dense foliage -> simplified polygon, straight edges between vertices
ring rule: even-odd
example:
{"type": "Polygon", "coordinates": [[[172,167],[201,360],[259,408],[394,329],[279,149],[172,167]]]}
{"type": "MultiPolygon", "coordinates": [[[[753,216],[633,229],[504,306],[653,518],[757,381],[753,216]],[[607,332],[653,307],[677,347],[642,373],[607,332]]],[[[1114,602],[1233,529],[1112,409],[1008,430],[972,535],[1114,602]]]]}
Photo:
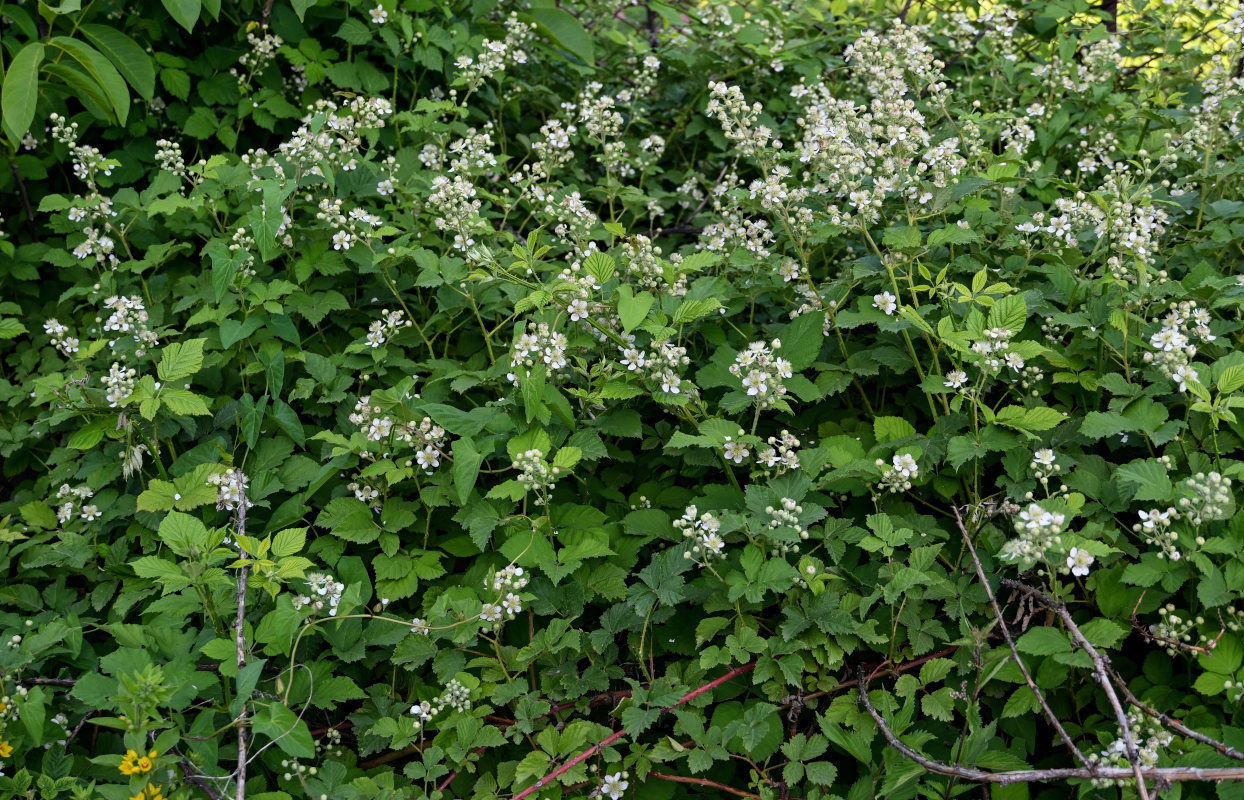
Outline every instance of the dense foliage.
{"type": "Polygon", "coordinates": [[[1069,781],[994,785],[991,796],[1242,796],[1240,783],[1181,782],[1191,768],[1232,767],[1244,746],[1244,512],[1237,511],[1244,398],[1244,150],[1241,146],[1243,13],[1238,2],[774,3],[218,0],[0,2],[3,68],[0,272],[0,796],[179,798],[837,798],[981,796],[976,776],[938,774],[940,763],[984,772],[1079,768],[1069,781]]]}

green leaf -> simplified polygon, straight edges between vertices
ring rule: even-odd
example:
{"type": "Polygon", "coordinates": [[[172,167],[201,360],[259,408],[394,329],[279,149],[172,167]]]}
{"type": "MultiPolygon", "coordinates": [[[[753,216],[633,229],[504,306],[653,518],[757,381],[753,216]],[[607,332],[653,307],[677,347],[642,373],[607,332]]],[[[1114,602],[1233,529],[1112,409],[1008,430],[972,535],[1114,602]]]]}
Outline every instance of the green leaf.
{"type": "Polygon", "coordinates": [[[44,58],[44,46],[38,42],[31,42],[21,49],[8,65],[0,92],[0,117],[5,131],[14,147],[17,147],[33,123],[38,99],[38,69],[44,58]]]}
{"type": "Polygon", "coordinates": [[[988,315],[987,328],[1003,328],[1009,330],[1013,334],[1018,334],[1023,328],[1026,323],[1027,315],[1027,306],[1023,294],[1015,294],[998,299],[990,309],[988,315]]]}
{"type": "Polygon", "coordinates": [[[635,295],[629,285],[618,286],[618,312],[625,330],[628,334],[644,320],[655,301],[654,296],[645,291],[635,295]]]}
{"type": "Polygon", "coordinates": [[[174,20],[189,32],[192,32],[201,12],[201,0],[162,0],[164,6],[174,20]]]}
{"type": "Polygon", "coordinates": [[[109,103],[112,112],[119,124],[123,126],[127,123],[130,104],[129,91],[125,82],[115,66],[102,54],[86,43],[63,36],[50,38],[48,45],[59,48],[80,64],[102,89],[109,103]]]}
{"type": "Polygon", "coordinates": [[[453,441],[452,448],[454,459],[453,473],[455,493],[459,504],[465,504],[475,486],[483,459],[473,440],[467,437],[462,437],[453,441]]]}
{"type": "Polygon", "coordinates": [[[577,19],[567,12],[557,8],[532,8],[527,13],[519,15],[521,19],[534,23],[540,32],[591,65],[595,65],[593,40],[577,19]]]}
{"type": "Polygon", "coordinates": [[[1029,409],[1025,409],[1019,406],[1007,406],[1000,410],[996,416],[995,421],[999,424],[1021,431],[1041,431],[1048,430],[1058,425],[1064,418],[1063,414],[1053,409],[1046,407],[1040,407],[1029,409]]]}
{"type": "Polygon", "coordinates": [[[161,359],[157,367],[157,373],[161,381],[179,381],[197,373],[202,366],[203,360],[203,349],[206,339],[199,338],[180,343],[172,343],[163,348],[161,352],[161,359]]]}
{"type": "Polygon", "coordinates": [[[822,310],[803,314],[781,329],[778,338],[782,345],[775,354],[791,362],[792,370],[797,373],[811,366],[815,362],[825,340],[824,335],[825,314],[822,310]]]}
{"type": "Polygon", "coordinates": [[[358,19],[352,17],[345,20],[337,31],[336,36],[350,44],[355,46],[366,44],[372,40],[372,33],[365,23],[358,19]]]}
{"type": "Polygon", "coordinates": [[[1120,484],[1132,489],[1133,500],[1166,502],[1171,499],[1173,488],[1167,468],[1155,459],[1139,459],[1117,469],[1115,475],[1120,484]]]}
{"type": "Polygon", "coordinates": [[[305,722],[286,706],[272,699],[259,709],[252,718],[252,728],[259,736],[275,741],[277,747],[287,754],[299,758],[312,758],[316,755],[314,741],[305,722]]]}
{"type": "Polygon", "coordinates": [[[149,101],[154,97],[155,85],[155,70],[153,61],[140,45],[127,35],[109,26],[97,24],[82,24],[79,29],[101,53],[106,56],[140,96],[149,101]]]}
{"type": "Polygon", "coordinates": [[[1016,641],[1016,648],[1022,652],[1032,655],[1048,655],[1071,652],[1072,646],[1066,635],[1052,627],[1040,626],[1031,628],[1016,641]]]}
{"type": "Polygon", "coordinates": [[[203,397],[187,390],[175,389],[163,389],[159,396],[164,405],[174,413],[183,416],[210,415],[210,411],[203,397]]]}
{"type": "Polygon", "coordinates": [[[278,532],[274,537],[272,547],[272,554],[279,557],[291,556],[301,551],[305,545],[307,528],[292,528],[278,532]]]}
{"type": "Polygon", "coordinates": [[[884,444],[904,439],[916,435],[916,430],[910,422],[900,417],[882,416],[874,419],[874,434],[878,444],[884,444]]]}
{"type": "Polygon", "coordinates": [[[380,529],[374,519],[374,513],[370,507],[353,497],[338,497],[329,502],[317,519],[316,524],[330,529],[335,536],[357,544],[372,542],[380,536],[380,529]]]}

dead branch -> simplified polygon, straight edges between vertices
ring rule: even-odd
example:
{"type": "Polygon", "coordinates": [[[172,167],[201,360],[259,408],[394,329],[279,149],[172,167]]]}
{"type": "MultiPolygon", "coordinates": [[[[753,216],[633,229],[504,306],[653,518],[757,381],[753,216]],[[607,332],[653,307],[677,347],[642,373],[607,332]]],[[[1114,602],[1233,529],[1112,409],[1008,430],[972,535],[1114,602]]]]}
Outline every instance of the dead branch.
{"type": "MultiPolygon", "coordinates": [[[[625,729],[614,733],[596,745],[588,748],[572,759],[537,781],[533,785],[513,796],[510,800],[521,800],[539,791],[556,778],[568,771],[576,765],[626,736],[625,729]]],[[[732,679],[755,669],[757,663],[753,661],[728,672],[724,675],[686,694],[672,705],[661,710],[662,716],[695,698],[727,682],[732,679]]]]}
{"type": "Polygon", "coordinates": [[[994,772],[946,764],[924,756],[898,739],[868,696],[868,675],[862,667],[858,673],[860,700],[889,744],[909,759],[933,773],[977,782],[1001,785],[1083,779],[1130,780],[1139,772],[1141,777],[1157,781],[1178,782],[1240,780],[1244,779],[1244,768],[1148,767],[1099,767],[1094,770],[1086,768],[1065,768],[1021,770],[994,772]]]}
{"type": "Polygon", "coordinates": [[[992,607],[996,621],[1008,645],[1014,659],[1029,688],[1035,695],[1046,717],[1056,730],[1063,742],[1079,763],[1088,767],[1089,763],[1070,737],[1048,704],[1021,658],[991,587],[958,507],[954,510],[959,529],[974,565],[977,576],[986,593],[992,607]]]}
{"type": "MultiPolygon", "coordinates": [[[[237,574],[235,634],[237,662],[239,672],[246,666],[246,650],[245,621],[249,563],[244,563],[237,574]]],[[[247,738],[246,703],[244,698],[238,721],[238,750],[237,759],[235,800],[245,800],[247,768],[247,738]]],[[[239,538],[245,537],[247,498],[246,491],[240,472],[235,472],[234,478],[238,492],[237,515],[237,534],[239,538]]]]}
{"type": "Polygon", "coordinates": [[[1094,676],[1102,686],[1118,721],[1126,752],[1136,778],[1138,792],[1142,800],[1148,800],[1148,792],[1142,777],[1139,756],[1126,714],[1114,688],[1106,669],[1106,660],[1083,635],[1063,603],[1058,601],[1039,590],[1017,581],[1003,578],[1001,584],[1035,597],[1040,600],[1064,622],[1076,643],[1088,654],[1094,665],[1094,676]]]}
{"type": "Polygon", "coordinates": [[[1107,663],[1107,668],[1112,678],[1124,695],[1124,699],[1131,705],[1152,718],[1158,720],[1161,724],[1185,737],[1209,746],[1213,748],[1223,755],[1237,760],[1244,761],[1244,754],[1228,745],[1189,728],[1180,721],[1141,702],[1131,691],[1114,669],[1107,663]]]}

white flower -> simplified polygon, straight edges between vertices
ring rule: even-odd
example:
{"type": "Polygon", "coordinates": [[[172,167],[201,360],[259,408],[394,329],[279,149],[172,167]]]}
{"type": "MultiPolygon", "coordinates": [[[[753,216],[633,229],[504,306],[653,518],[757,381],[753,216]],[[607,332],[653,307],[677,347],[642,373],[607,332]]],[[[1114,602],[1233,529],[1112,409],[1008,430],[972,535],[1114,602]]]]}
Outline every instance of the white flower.
{"type": "Polygon", "coordinates": [[[383,6],[379,5],[369,11],[372,22],[376,24],[383,24],[387,22],[388,16],[387,12],[383,6]]]}
{"type": "Polygon", "coordinates": [[[894,469],[905,478],[917,477],[918,473],[918,466],[914,457],[909,453],[895,456],[892,461],[894,469]]]}
{"type": "Polygon", "coordinates": [[[741,464],[750,454],[748,449],[744,443],[735,441],[727,441],[724,446],[725,457],[737,464],[741,464]]]}
{"type": "Polygon", "coordinates": [[[340,230],[333,235],[332,239],[334,250],[349,249],[352,240],[352,236],[348,231],[340,230]]]}
{"type": "Polygon", "coordinates": [[[955,389],[959,389],[968,383],[968,376],[963,370],[955,370],[946,374],[944,384],[946,388],[955,389]]]}
{"type": "Polygon", "coordinates": [[[1186,393],[1188,390],[1188,382],[1199,382],[1199,376],[1196,370],[1190,366],[1179,366],[1172,375],[1172,379],[1178,384],[1178,388],[1181,393],[1186,393]]]}
{"type": "Polygon", "coordinates": [[[619,772],[607,776],[603,779],[600,789],[601,795],[607,796],[612,800],[620,800],[629,784],[623,777],[623,773],[619,772]]]}
{"type": "Polygon", "coordinates": [[[377,187],[377,193],[383,196],[386,196],[394,193],[395,189],[394,185],[391,179],[385,179],[378,182],[377,187]]]}
{"type": "Polygon", "coordinates": [[[620,362],[630,371],[634,371],[645,366],[646,362],[642,352],[633,348],[623,350],[623,358],[620,362]]]}
{"type": "Polygon", "coordinates": [[[1047,467],[1052,466],[1055,462],[1056,456],[1053,450],[1047,448],[1038,450],[1034,454],[1033,461],[1034,465],[1047,467]]]}
{"type": "Polygon", "coordinates": [[[576,299],[569,304],[568,309],[571,321],[577,321],[588,318],[589,313],[588,305],[585,299],[576,299]]]}
{"type": "Polygon", "coordinates": [[[1089,568],[1095,560],[1095,557],[1086,551],[1073,547],[1071,549],[1067,559],[1067,566],[1071,571],[1074,576],[1082,577],[1087,576],[1089,572],[1089,568]]]}
{"type": "Polygon", "coordinates": [[[887,315],[892,315],[898,308],[897,298],[887,291],[873,296],[873,305],[887,315]]]}
{"type": "Polygon", "coordinates": [[[749,396],[763,395],[767,394],[768,390],[765,373],[758,370],[752,370],[742,380],[743,385],[746,389],[749,396]]]}

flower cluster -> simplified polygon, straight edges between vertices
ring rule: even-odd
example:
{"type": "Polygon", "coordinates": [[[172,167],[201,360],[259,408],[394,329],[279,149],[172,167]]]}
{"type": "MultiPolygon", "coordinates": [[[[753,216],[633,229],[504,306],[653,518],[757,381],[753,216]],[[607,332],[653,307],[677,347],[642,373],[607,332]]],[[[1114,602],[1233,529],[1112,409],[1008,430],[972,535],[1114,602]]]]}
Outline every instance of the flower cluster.
{"type": "MultiPolygon", "coordinates": [[[[1173,735],[1162,727],[1158,721],[1144,714],[1140,709],[1129,707],[1126,714],[1127,725],[1138,759],[1135,765],[1131,765],[1127,742],[1120,728],[1117,737],[1100,752],[1086,754],[1088,764],[1106,767],[1121,767],[1138,766],[1146,769],[1156,766],[1162,753],[1174,740],[1173,735]]],[[[1128,785],[1128,780],[1093,779],[1093,785],[1099,787],[1128,785]]]]}
{"type": "Polygon", "coordinates": [[[1034,472],[1035,476],[1042,484],[1048,488],[1048,483],[1050,478],[1061,471],[1061,465],[1056,463],[1057,456],[1053,450],[1048,448],[1035,450],[1030,467],[1034,472]]]}
{"type": "Polygon", "coordinates": [[[538,449],[532,448],[518,454],[513,461],[515,468],[519,469],[520,473],[517,479],[528,491],[534,491],[536,496],[534,501],[536,505],[545,505],[548,499],[548,495],[556,481],[563,471],[560,467],[551,465],[544,459],[544,452],[538,449]]]}
{"type": "Polygon", "coordinates": [[[238,67],[230,67],[229,73],[237,78],[240,87],[246,88],[252,79],[262,73],[275,59],[277,53],[283,44],[282,37],[270,32],[266,27],[255,25],[247,33],[247,43],[250,49],[238,58],[238,67]]]}
{"type": "Polygon", "coordinates": [[[110,408],[116,408],[132,394],[136,382],[137,372],[134,368],[123,368],[119,363],[115,362],[111,365],[108,375],[101,376],[100,381],[105,387],[105,397],[110,408]]]}
{"type": "Polygon", "coordinates": [[[375,511],[381,511],[380,492],[369,484],[360,484],[357,480],[350,483],[347,488],[352,492],[359,501],[365,503],[375,511]]]}
{"type": "Polygon", "coordinates": [[[373,322],[370,326],[366,339],[367,345],[373,348],[378,348],[403,327],[409,327],[413,323],[408,319],[404,319],[404,311],[383,309],[381,312],[382,318],[373,322]]]}
{"type": "Polygon", "coordinates": [[[484,603],[480,615],[481,620],[487,625],[498,625],[503,619],[513,619],[522,609],[522,598],[518,593],[527,585],[528,581],[523,568],[513,565],[508,566],[495,572],[491,578],[484,581],[485,588],[491,586],[492,590],[500,595],[496,603],[484,603]]]}
{"type": "Polygon", "coordinates": [[[980,368],[987,374],[995,374],[1007,368],[1016,373],[1021,373],[1025,366],[1025,360],[1019,353],[1011,351],[1010,341],[1015,332],[1005,328],[996,327],[983,330],[983,338],[971,344],[971,352],[976,356],[980,368]]]}
{"type": "Polygon", "coordinates": [[[739,378],[748,396],[754,397],[756,405],[761,409],[771,407],[786,394],[786,388],[782,381],[792,377],[793,369],[790,361],[775,355],[775,351],[781,347],[781,341],[775,338],[770,344],[760,341],[751,343],[748,347],[737,354],[735,361],[729,369],[732,375],[739,378]]]}
{"type": "Polygon", "coordinates": [[[335,580],[332,575],[318,572],[314,572],[306,574],[307,594],[296,596],[293,600],[293,605],[296,611],[306,607],[313,612],[321,611],[327,606],[329,616],[336,615],[344,591],[346,587],[344,583],[335,580]]]}
{"type": "Polygon", "coordinates": [[[100,515],[100,509],[95,504],[85,504],[84,501],[94,496],[94,492],[86,484],[71,488],[68,484],[62,484],[57,493],[57,502],[56,517],[61,524],[65,524],[77,517],[89,522],[97,519],[100,515]]]}
{"type": "Polygon", "coordinates": [[[724,557],[725,541],[720,531],[722,523],[718,517],[708,511],[700,513],[695,505],[689,505],[680,519],[674,521],[674,526],[683,532],[684,537],[691,540],[689,548],[684,554],[687,559],[693,559],[704,565],[724,557]]]}
{"type": "Polygon", "coordinates": [[[534,33],[532,26],[519,20],[516,13],[511,13],[504,23],[506,35],[503,40],[483,40],[481,53],[475,58],[465,55],[457,57],[455,64],[459,71],[459,81],[465,84],[470,92],[476,91],[486,80],[512,66],[526,63],[528,58],[526,47],[533,37],[534,33]]]}
{"type": "Polygon", "coordinates": [[[1204,521],[1228,519],[1234,510],[1234,500],[1231,490],[1232,480],[1215,471],[1207,473],[1199,472],[1184,481],[1184,487],[1191,496],[1180,498],[1179,503],[1180,511],[1193,526],[1200,526],[1204,521]]]}
{"type": "Polygon", "coordinates": [[[1061,536],[1066,519],[1063,513],[1045,510],[1040,504],[1032,503],[1025,509],[1020,511],[1014,521],[1014,529],[1017,536],[1003,544],[1001,557],[1016,562],[1022,569],[1026,569],[1047,558],[1049,551],[1058,547],[1062,542],[1061,536]]]}
{"type": "Polygon", "coordinates": [[[140,347],[135,354],[141,357],[144,353],[144,348],[158,344],[158,337],[148,326],[149,316],[142,298],[135,296],[112,296],[103,301],[104,308],[110,315],[103,321],[102,328],[104,332],[117,332],[130,334],[140,347]]]}
{"type": "Polygon", "coordinates": [[[1140,522],[1133,526],[1133,531],[1142,534],[1150,544],[1159,547],[1158,557],[1176,561],[1180,560],[1182,556],[1178,548],[1179,540],[1179,533],[1171,528],[1172,522],[1179,519],[1179,512],[1172,506],[1165,510],[1157,509],[1143,510],[1139,512],[1140,522]]]}
{"type": "Polygon", "coordinates": [[[776,469],[776,474],[780,475],[789,470],[796,470],[801,466],[797,450],[800,446],[800,440],[787,430],[782,430],[779,436],[769,436],[766,441],[768,446],[758,450],[757,457],[758,462],[768,469],[776,469]]]}
{"type": "Polygon", "coordinates": [[[1143,354],[1144,361],[1154,365],[1163,376],[1175,382],[1180,392],[1187,392],[1189,382],[1199,382],[1199,374],[1192,362],[1197,353],[1196,342],[1209,343],[1216,339],[1209,326],[1210,316],[1206,309],[1199,307],[1195,300],[1169,304],[1169,312],[1161,321],[1161,326],[1148,340],[1153,350],[1143,354]]]}
{"type": "MultiPolygon", "coordinates": [[[[808,540],[809,532],[799,519],[805,509],[792,498],[782,498],[779,506],[766,506],[765,513],[770,517],[766,527],[769,533],[785,528],[790,529],[799,540],[808,540]]],[[[796,542],[787,541],[783,538],[772,540],[771,556],[777,557],[790,553],[799,553],[800,545],[796,542]]]]}
{"type": "Polygon", "coordinates": [[[530,375],[530,371],[538,364],[544,365],[547,377],[551,377],[558,371],[564,369],[567,365],[566,352],[569,342],[565,335],[553,329],[549,323],[541,322],[533,326],[527,326],[515,342],[510,356],[510,370],[506,378],[516,385],[520,383],[520,376],[524,378],[530,375]]]}
{"type": "Polygon", "coordinates": [[[151,772],[154,766],[154,761],[157,756],[157,751],[152,750],[146,755],[142,755],[132,749],[128,749],[117,769],[124,775],[129,776],[143,775],[151,772]]]}
{"type": "Polygon", "coordinates": [[[619,364],[629,370],[660,386],[660,391],[672,394],[681,394],[683,390],[683,380],[679,374],[679,369],[690,363],[686,348],[672,344],[667,340],[652,341],[649,349],[643,349],[637,346],[637,338],[631,334],[625,334],[621,337],[628,342],[628,346],[618,348],[622,355],[619,364]]]}
{"type": "Polygon", "coordinates": [[[446,684],[443,692],[431,701],[423,701],[410,706],[410,713],[415,716],[415,729],[423,728],[424,724],[447,708],[462,712],[470,709],[470,690],[457,679],[451,679],[446,684]]]}
{"type": "Polygon", "coordinates": [[[235,511],[244,502],[247,509],[254,505],[246,495],[249,484],[249,478],[238,469],[230,467],[222,472],[211,475],[207,478],[207,485],[215,487],[217,491],[216,505],[219,510],[235,511]]]}
{"type": "Polygon", "coordinates": [[[80,340],[76,337],[68,336],[69,328],[54,318],[50,318],[44,322],[44,330],[51,338],[51,344],[59,350],[63,355],[69,356],[79,351],[80,340]]]}
{"type": "Polygon", "coordinates": [[[910,490],[912,486],[911,480],[919,476],[919,467],[915,457],[910,453],[894,454],[889,468],[883,459],[877,459],[875,465],[884,469],[878,486],[881,490],[893,493],[898,493],[910,490]]]}

